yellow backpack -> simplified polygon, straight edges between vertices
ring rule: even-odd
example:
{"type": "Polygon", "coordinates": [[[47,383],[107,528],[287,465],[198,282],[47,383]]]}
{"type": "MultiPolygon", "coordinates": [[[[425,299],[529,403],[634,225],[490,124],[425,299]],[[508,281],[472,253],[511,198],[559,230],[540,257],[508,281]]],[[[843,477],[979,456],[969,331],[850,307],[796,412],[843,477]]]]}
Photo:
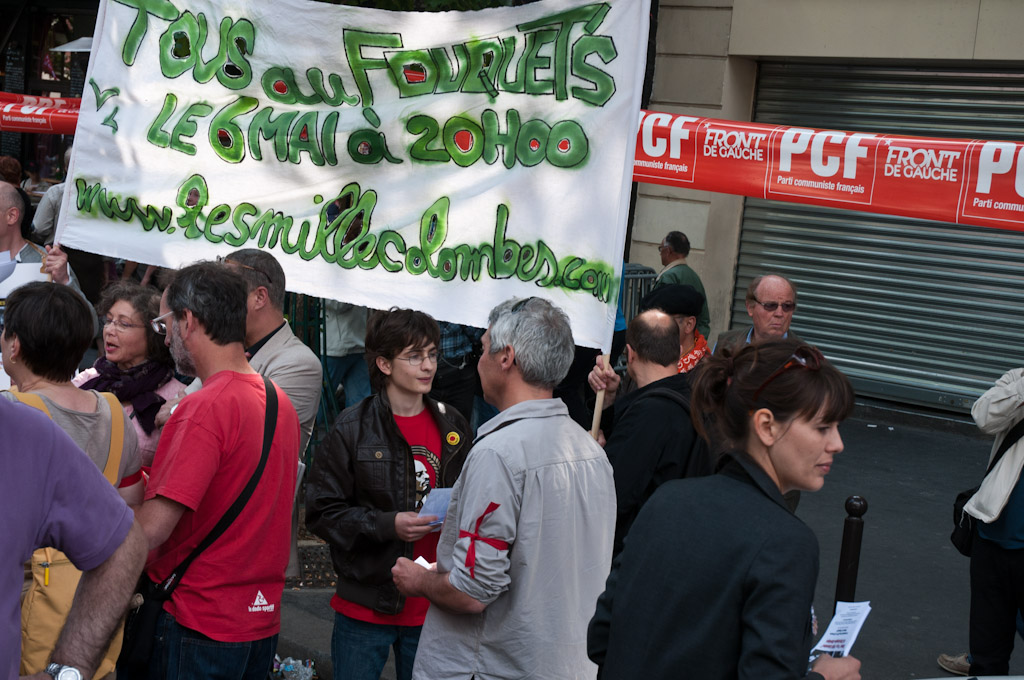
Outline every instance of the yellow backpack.
{"type": "MultiPolygon", "coordinates": [[[[44,671],[69,613],[81,573],[62,552],[48,547],[35,550],[31,560],[31,579],[23,593],[21,611],[21,628],[22,634],[20,675],[30,675],[44,671]]],[[[117,485],[124,437],[124,412],[116,396],[110,393],[101,393],[111,406],[111,429],[110,448],[103,474],[112,485],[117,485]]],[[[121,648],[123,628],[123,620],[93,677],[102,678],[113,671],[121,648]]],[[[11,391],[20,402],[51,415],[39,395],[11,391]]]]}

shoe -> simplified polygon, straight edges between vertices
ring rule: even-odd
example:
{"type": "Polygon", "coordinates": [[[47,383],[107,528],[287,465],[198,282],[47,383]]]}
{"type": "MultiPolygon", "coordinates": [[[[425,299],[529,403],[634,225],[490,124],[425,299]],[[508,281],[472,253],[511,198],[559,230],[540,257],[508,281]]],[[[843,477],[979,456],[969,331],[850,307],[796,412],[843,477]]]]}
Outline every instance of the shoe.
{"type": "Polygon", "coordinates": [[[970,664],[968,660],[968,653],[962,653],[958,655],[940,654],[937,660],[938,665],[943,669],[950,673],[965,676],[969,675],[970,668],[970,664]]]}

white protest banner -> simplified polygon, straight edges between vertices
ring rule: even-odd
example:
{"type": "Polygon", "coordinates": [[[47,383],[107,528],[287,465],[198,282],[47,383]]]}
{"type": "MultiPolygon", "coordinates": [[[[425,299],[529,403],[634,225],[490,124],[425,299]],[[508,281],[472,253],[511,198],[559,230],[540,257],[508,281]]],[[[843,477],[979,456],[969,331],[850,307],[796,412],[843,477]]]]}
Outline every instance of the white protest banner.
{"type": "Polygon", "coordinates": [[[167,0],[107,0],[101,5],[58,238],[64,245],[141,262],[175,267],[244,247],[264,248],[282,261],[290,290],[381,308],[397,305],[425,310],[440,319],[483,326],[491,306],[512,296],[542,295],[568,311],[577,343],[596,347],[609,343],[617,296],[647,39],[649,0],[547,0],[519,7],[444,13],[396,13],[297,0],[195,0],[182,10],[167,0]]]}
{"type": "MultiPolygon", "coordinates": [[[[20,263],[13,260],[7,260],[10,256],[9,251],[1,251],[0,256],[0,326],[2,328],[6,309],[6,299],[11,292],[22,285],[38,281],[49,281],[50,277],[42,268],[39,263],[20,263]]],[[[9,389],[12,383],[10,377],[0,364],[0,389],[9,389]]]]}

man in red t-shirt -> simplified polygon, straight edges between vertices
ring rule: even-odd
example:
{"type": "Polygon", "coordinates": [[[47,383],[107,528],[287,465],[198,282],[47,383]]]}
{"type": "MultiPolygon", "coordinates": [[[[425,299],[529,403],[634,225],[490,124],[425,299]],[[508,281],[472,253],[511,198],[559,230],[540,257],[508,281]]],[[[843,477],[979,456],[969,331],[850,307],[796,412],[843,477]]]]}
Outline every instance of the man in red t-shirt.
{"type": "MultiPolygon", "coordinates": [[[[162,582],[211,531],[246,486],[261,460],[266,412],[266,389],[262,378],[250,367],[244,352],[247,288],[242,277],[231,269],[210,262],[182,268],[161,299],[161,316],[152,322],[165,335],[179,373],[201,377],[205,388],[181,400],[163,430],[145,500],[137,515],[151,547],[146,573],[153,582],[162,582]]],[[[160,616],[148,678],[173,680],[221,677],[265,679],[273,661],[280,624],[280,604],[289,545],[291,507],[296,481],[300,422],[285,392],[275,386],[279,408],[267,461],[252,496],[230,526],[192,562],[160,616]],[[187,656],[193,663],[178,665],[187,656]]]]}
{"type": "Polygon", "coordinates": [[[435,515],[419,516],[425,498],[433,489],[454,486],[468,451],[466,420],[455,410],[426,396],[430,391],[437,366],[439,328],[433,318],[421,312],[399,309],[374,313],[368,321],[365,346],[374,394],[340,414],[327,441],[314,458],[306,500],[308,528],[329,543],[338,578],[336,592],[330,603],[336,613],[332,644],[334,680],[378,680],[393,646],[398,680],[410,679],[421,628],[429,603],[425,598],[403,598],[391,580],[391,567],[399,556],[435,562],[439,527],[435,515]]]}

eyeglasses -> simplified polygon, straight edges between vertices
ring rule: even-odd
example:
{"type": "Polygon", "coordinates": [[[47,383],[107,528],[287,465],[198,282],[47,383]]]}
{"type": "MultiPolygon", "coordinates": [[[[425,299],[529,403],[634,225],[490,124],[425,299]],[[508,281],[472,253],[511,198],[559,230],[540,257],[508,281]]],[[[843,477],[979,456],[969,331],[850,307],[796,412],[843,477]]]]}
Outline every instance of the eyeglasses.
{"type": "Polygon", "coordinates": [[[658,247],[658,251],[661,252],[672,249],[670,248],[672,247],[666,244],[663,244],[658,247]]]}
{"type": "Polygon", "coordinates": [[[124,332],[130,329],[139,328],[145,328],[147,324],[138,324],[128,323],[117,319],[105,318],[101,320],[101,322],[104,328],[111,325],[117,332],[124,332]]]}
{"type": "Polygon", "coordinates": [[[801,367],[814,371],[819,370],[825,359],[821,352],[815,347],[805,345],[797,348],[786,362],[772,373],[768,377],[754,393],[754,401],[757,401],[762,391],[775,379],[790,369],[796,367],[801,367]]]}
{"type": "Polygon", "coordinates": [[[423,361],[428,360],[435,365],[437,365],[439,354],[436,350],[431,352],[422,354],[417,353],[404,357],[395,357],[396,359],[406,361],[412,366],[419,366],[423,361]]]}
{"type": "Polygon", "coordinates": [[[268,284],[272,282],[270,275],[260,269],[240,262],[236,260],[231,260],[224,256],[219,256],[215,259],[218,264],[222,264],[230,266],[237,266],[260,274],[267,279],[268,284]]]}
{"type": "Polygon", "coordinates": [[[796,302],[786,302],[780,303],[776,301],[762,302],[758,300],[754,299],[754,302],[760,305],[768,312],[773,312],[781,306],[784,313],[790,313],[794,311],[796,307],[796,302]]]}
{"type": "Polygon", "coordinates": [[[150,326],[154,332],[160,335],[165,335],[167,331],[167,324],[163,320],[172,315],[174,311],[169,311],[169,312],[155,318],[150,321],[150,326]]]}

